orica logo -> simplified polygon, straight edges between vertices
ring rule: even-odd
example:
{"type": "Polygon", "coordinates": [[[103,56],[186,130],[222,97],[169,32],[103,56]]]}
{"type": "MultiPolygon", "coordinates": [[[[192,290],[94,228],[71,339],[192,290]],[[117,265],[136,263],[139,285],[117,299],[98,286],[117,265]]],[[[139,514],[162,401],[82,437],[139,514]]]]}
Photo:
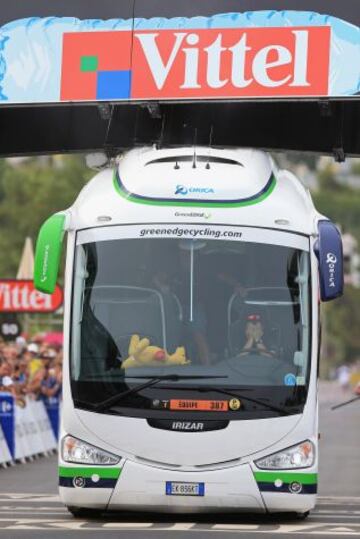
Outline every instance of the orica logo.
{"type": "Polygon", "coordinates": [[[188,191],[188,189],[182,185],[178,185],[176,186],[175,195],[187,195],[188,191]]]}
{"type": "Polygon", "coordinates": [[[336,255],[330,252],[331,253],[327,253],[327,257],[326,262],[328,264],[335,264],[337,262],[337,258],[336,255]]]}
{"type": "Polygon", "coordinates": [[[185,196],[189,194],[207,194],[211,193],[214,194],[214,189],[207,187],[189,187],[189,188],[183,185],[178,184],[176,187],[175,191],[175,195],[183,195],[185,196]]]}
{"type": "Polygon", "coordinates": [[[329,287],[335,287],[335,267],[337,262],[337,258],[335,254],[331,252],[327,252],[326,264],[328,265],[329,277],[329,287]]]}

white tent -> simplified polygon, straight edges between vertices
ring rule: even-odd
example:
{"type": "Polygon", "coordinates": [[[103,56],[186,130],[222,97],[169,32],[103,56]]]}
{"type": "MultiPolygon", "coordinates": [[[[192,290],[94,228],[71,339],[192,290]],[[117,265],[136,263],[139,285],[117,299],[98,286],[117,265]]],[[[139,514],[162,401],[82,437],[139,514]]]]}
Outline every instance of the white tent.
{"type": "Polygon", "coordinates": [[[32,240],[29,236],[25,240],[24,246],[21,257],[16,278],[19,279],[33,279],[34,265],[34,253],[32,240]]]}

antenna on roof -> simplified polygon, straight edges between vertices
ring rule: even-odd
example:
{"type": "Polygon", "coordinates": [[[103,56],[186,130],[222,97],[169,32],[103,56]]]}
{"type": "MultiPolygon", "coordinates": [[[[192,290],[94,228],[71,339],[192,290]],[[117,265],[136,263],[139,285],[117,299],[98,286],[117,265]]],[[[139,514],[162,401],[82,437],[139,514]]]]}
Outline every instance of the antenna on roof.
{"type": "Polygon", "coordinates": [[[208,171],[210,168],[210,153],[212,144],[213,134],[213,125],[211,125],[209,137],[208,157],[208,160],[205,167],[208,171]]]}
{"type": "Polygon", "coordinates": [[[164,113],[162,117],[161,129],[160,132],[159,139],[157,145],[157,149],[161,149],[163,145],[164,136],[166,119],[166,114],[164,113]]]}
{"type": "Polygon", "coordinates": [[[193,159],[192,168],[196,168],[196,152],[197,134],[197,128],[195,128],[194,131],[194,140],[193,147],[194,145],[193,152],[193,159]]]}

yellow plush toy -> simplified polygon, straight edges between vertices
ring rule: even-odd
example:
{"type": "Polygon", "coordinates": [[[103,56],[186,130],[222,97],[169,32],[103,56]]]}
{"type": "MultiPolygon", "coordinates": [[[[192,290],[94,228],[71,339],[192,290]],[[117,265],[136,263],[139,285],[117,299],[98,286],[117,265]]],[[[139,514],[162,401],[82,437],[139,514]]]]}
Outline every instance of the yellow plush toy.
{"type": "Polygon", "coordinates": [[[175,352],[175,353],[171,355],[167,354],[166,363],[166,364],[177,365],[183,365],[191,363],[190,360],[186,360],[186,355],[185,348],[183,347],[178,347],[175,352]]]}
{"type": "Polygon", "coordinates": [[[148,338],[140,339],[140,335],[132,335],[129,345],[129,356],[126,360],[122,362],[121,368],[125,369],[133,367],[147,366],[158,367],[156,366],[175,365],[184,365],[190,363],[186,358],[185,347],[178,347],[174,354],[170,355],[162,348],[155,346],[150,346],[150,342],[148,338]]]}

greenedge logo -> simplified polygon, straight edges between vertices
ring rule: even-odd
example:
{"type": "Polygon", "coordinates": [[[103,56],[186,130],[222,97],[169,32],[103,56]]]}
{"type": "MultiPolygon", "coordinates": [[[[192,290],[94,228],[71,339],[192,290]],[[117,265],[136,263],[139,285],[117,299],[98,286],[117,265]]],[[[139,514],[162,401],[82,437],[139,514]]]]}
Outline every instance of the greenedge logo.
{"type": "Polygon", "coordinates": [[[211,213],[207,212],[175,212],[175,217],[185,217],[200,218],[209,219],[212,217],[211,213]]]}
{"type": "Polygon", "coordinates": [[[40,279],[42,283],[46,281],[48,277],[48,269],[49,259],[50,245],[48,244],[46,244],[44,248],[44,254],[42,270],[42,274],[41,279],[40,279]]]}

